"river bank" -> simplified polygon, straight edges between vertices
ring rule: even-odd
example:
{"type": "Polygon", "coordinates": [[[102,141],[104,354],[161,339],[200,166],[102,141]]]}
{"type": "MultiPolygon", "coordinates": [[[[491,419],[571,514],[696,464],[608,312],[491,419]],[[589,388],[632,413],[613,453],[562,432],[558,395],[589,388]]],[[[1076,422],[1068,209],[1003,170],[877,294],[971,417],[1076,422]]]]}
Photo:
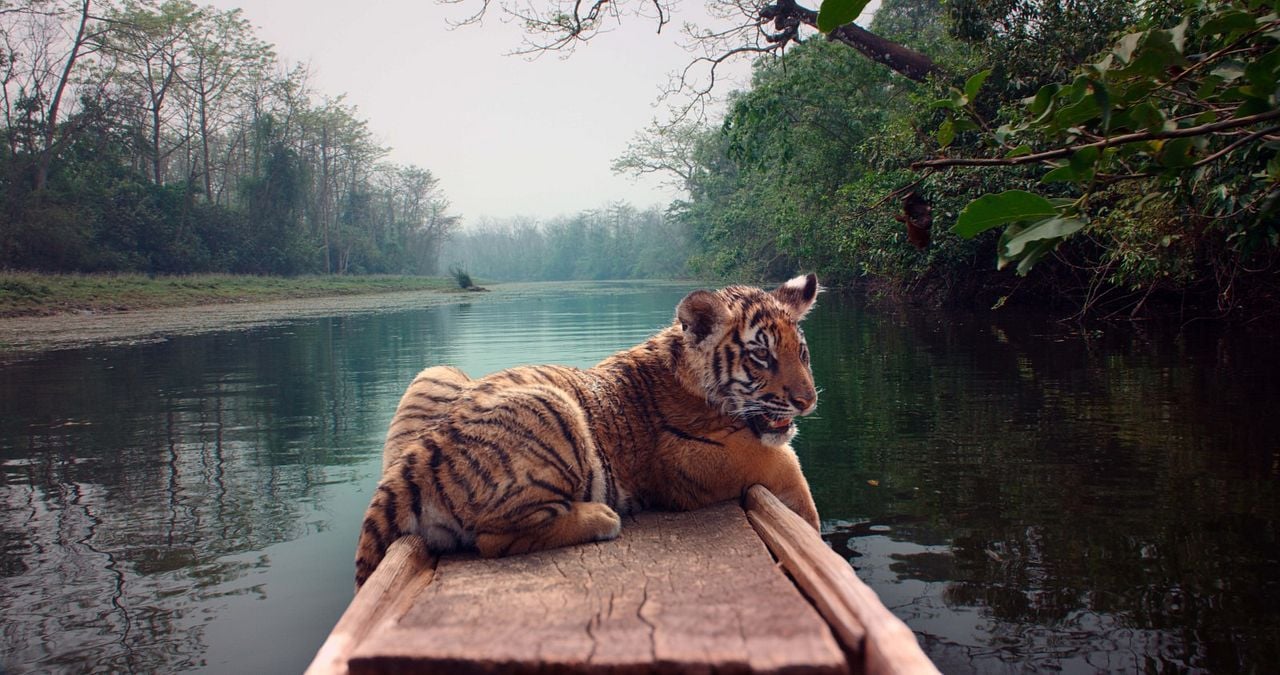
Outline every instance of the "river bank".
{"type": "Polygon", "coordinates": [[[0,272],[0,318],[112,312],[308,298],[416,291],[461,292],[451,278],[383,275],[361,276],[314,276],[282,277],[239,275],[200,275],[151,277],[139,274],[45,274],[22,272],[0,272]]]}
{"type": "Polygon", "coordinates": [[[395,276],[340,277],[267,277],[220,275],[151,278],[143,275],[98,275],[4,273],[0,275],[0,353],[26,352],[77,347],[82,345],[159,340],[171,335],[246,328],[287,320],[402,308],[417,308],[473,300],[489,294],[464,292],[447,278],[395,276]]]}
{"type": "Polygon", "coordinates": [[[292,320],[348,314],[428,307],[482,298],[491,294],[422,290],[338,296],[323,296],[255,302],[251,301],[122,311],[65,313],[45,316],[0,317],[0,358],[7,354],[79,347],[94,344],[117,344],[165,340],[168,336],[193,334],[217,330],[247,329],[292,320]]]}
{"type": "MultiPolygon", "coordinates": [[[[96,345],[162,341],[172,336],[223,330],[239,330],[309,318],[418,309],[443,305],[540,298],[549,292],[568,295],[585,293],[606,294],[646,293],[657,287],[688,288],[689,282],[643,282],[621,281],[581,282],[523,282],[486,285],[486,292],[469,292],[447,285],[448,280],[423,278],[424,286],[438,281],[439,289],[395,290],[394,281],[413,277],[368,277],[355,279],[344,296],[341,283],[310,286],[299,292],[313,293],[308,297],[284,297],[267,300],[213,300],[201,305],[197,300],[173,306],[122,310],[80,310],[44,315],[0,316],[0,361],[39,351],[96,345]],[[326,294],[319,291],[327,288],[333,292],[326,294]]],[[[0,274],[0,283],[16,275],[0,274]]],[[[221,277],[233,282],[241,277],[221,277]]],[[[273,278],[261,278],[269,284],[273,278]]],[[[274,279],[283,283],[294,280],[274,279]]]]}

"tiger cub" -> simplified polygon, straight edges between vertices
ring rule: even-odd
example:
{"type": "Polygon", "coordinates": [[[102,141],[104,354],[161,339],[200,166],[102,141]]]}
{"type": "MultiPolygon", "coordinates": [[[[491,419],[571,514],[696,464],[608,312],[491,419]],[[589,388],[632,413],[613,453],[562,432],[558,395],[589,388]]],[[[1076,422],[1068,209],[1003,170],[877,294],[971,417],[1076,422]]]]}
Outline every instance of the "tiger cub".
{"type": "Polygon", "coordinates": [[[816,529],[818,514],[790,441],[795,434],[794,417],[810,414],[818,402],[800,322],[813,305],[819,288],[813,274],[792,279],[771,292],[744,286],[691,292],[678,304],[673,324],[636,347],[614,354],[588,370],[557,366],[517,367],[474,380],[452,367],[432,367],[420,372],[401,400],[385,443],[382,477],[364,519],[356,553],[356,588],[365,583],[393,541],[404,534],[419,533],[435,553],[473,547],[488,558],[617,538],[622,515],[646,508],[688,510],[739,497],[750,485],[761,482],[816,529]]]}

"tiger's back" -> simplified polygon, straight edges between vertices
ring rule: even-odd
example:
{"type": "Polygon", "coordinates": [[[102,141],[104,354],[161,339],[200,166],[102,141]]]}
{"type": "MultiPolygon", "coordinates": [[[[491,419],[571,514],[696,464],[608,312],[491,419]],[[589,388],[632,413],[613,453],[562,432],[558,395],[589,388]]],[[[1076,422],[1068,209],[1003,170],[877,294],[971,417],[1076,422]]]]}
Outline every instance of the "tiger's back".
{"type": "Polygon", "coordinates": [[[452,367],[428,368],[417,376],[400,402],[384,447],[383,475],[365,517],[357,550],[357,588],[368,578],[393,540],[407,533],[420,533],[434,552],[474,547],[484,556],[499,556],[612,538],[620,533],[620,513],[647,507],[689,509],[735,497],[752,484],[762,482],[816,527],[817,513],[789,441],[794,432],[792,417],[810,412],[816,399],[799,322],[812,303],[818,287],[812,275],[789,281],[773,293],[742,287],[692,293],[680,304],[674,324],[647,341],[586,370],[554,366],[519,367],[474,380],[452,367]]]}

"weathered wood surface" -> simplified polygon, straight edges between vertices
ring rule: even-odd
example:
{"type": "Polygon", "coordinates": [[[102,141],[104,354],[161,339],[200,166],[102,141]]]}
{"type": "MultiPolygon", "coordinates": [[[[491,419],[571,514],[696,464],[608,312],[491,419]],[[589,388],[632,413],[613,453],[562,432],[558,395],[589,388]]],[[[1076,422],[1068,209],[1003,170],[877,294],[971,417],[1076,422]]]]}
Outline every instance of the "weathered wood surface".
{"type": "Polygon", "coordinates": [[[347,663],[352,651],[364,640],[372,629],[388,618],[402,614],[417,595],[432,582],[436,559],[427,552],[425,543],[419,536],[408,536],[398,540],[389,547],[386,556],[345,611],[306,671],[307,675],[342,675],[347,673],[347,663]]]}
{"type": "Polygon", "coordinates": [[[348,664],[352,674],[392,672],[491,673],[551,672],[678,673],[695,672],[834,673],[848,670],[843,652],[824,621],[779,569],[737,505],[723,504],[692,513],[643,513],[626,521],[619,540],[494,560],[450,556],[440,560],[431,584],[415,594],[406,612],[393,611],[357,646],[348,664]]]}
{"type": "Polygon", "coordinates": [[[821,612],[857,665],[858,660],[869,675],[882,675],[914,673],[938,673],[937,669],[920,648],[912,631],[882,604],[875,593],[858,578],[846,560],[831,550],[807,524],[766,489],[757,485],[749,489],[744,502],[748,518],[774,555],[821,612]]]}

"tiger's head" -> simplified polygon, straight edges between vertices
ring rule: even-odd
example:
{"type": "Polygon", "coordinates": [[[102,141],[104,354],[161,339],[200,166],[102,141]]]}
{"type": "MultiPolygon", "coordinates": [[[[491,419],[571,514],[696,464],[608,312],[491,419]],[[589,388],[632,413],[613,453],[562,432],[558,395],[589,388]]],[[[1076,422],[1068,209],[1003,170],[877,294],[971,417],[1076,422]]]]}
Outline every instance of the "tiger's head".
{"type": "Polygon", "coordinates": [[[765,445],[782,446],[795,435],[794,417],[810,414],[816,407],[817,395],[809,365],[809,352],[799,323],[812,307],[819,289],[815,274],[793,278],[771,292],[752,287],[732,286],[716,291],[696,290],[685,297],[677,307],[676,318],[682,332],[686,362],[685,383],[704,395],[709,404],[744,422],[765,445]]]}

